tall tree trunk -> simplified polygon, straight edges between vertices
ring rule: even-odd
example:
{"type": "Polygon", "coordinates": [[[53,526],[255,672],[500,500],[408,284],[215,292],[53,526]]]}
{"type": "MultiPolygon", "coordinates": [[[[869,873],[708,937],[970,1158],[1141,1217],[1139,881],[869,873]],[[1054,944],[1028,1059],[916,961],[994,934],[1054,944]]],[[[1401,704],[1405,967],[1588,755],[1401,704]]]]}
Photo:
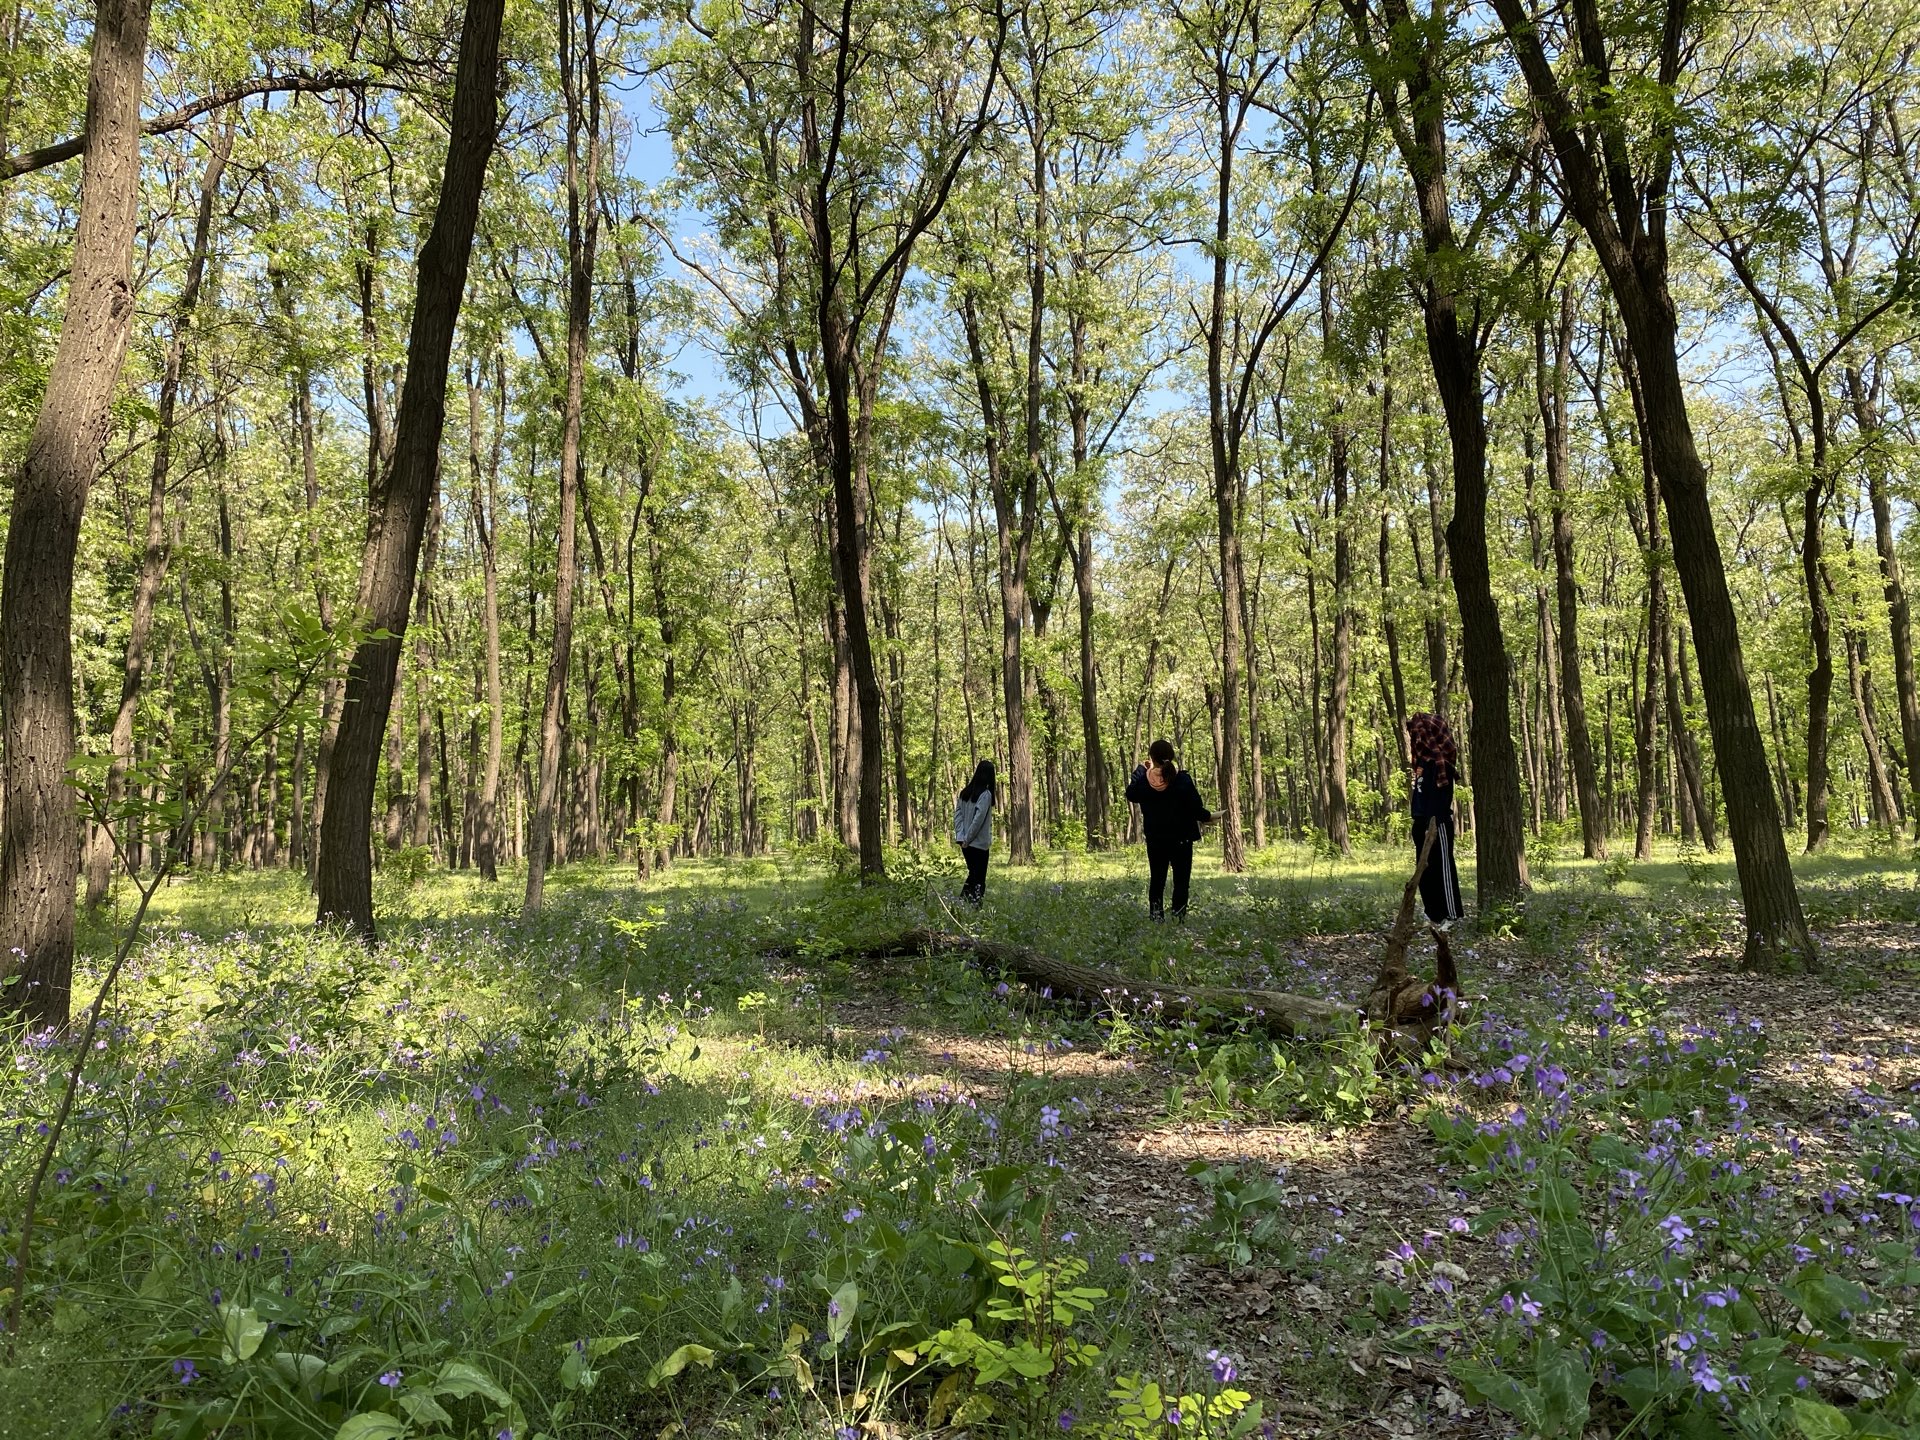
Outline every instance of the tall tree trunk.
{"type": "Polygon", "coordinates": [[[223,410],[216,410],[216,450],[221,473],[216,494],[216,517],[218,552],[220,556],[219,589],[220,632],[217,638],[214,665],[213,745],[210,793],[206,806],[206,828],[215,843],[214,862],[223,870],[231,861],[231,849],[227,818],[231,787],[219,785],[219,777],[226,773],[231,757],[234,658],[237,641],[236,619],[232,583],[233,561],[233,535],[224,474],[229,447],[223,410]]]}
{"type": "MultiPolygon", "coordinates": [[[[983,423],[982,449],[995,514],[1001,618],[1001,685],[1007,733],[1006,823],[1009,859],[1014,865],[1033,863],[1033,762],[1026,708],[1026,677],[1022,650],[1028,605],[1027,591],[1034,525],[1033,469],[1023,475],[1021,495],[1016,502],[1009,479],[1005,421],[996,395],[982,325],[970,293],[962,296],[962,315],[983,423]]],[[[1029,461],[1037,467],[1037,452],[1029,461]]]]}
{"type": "MultiPolygon", "coordinates": [[[[827,617],[835,669],[829,694],[829,756],[835,812],[835,833],[841,845],[858,850],[858,777],[856,771],[859,736],[850,651],[844,605],[839,598],[837,577],[834,601],[830,603],[827,617]]],[[[839,529],[837,519],[829,524],[830,550],[829,563],[838,577],[839,529]]]]}
{"type": "Polygon", "coordinates": [[[1097,596],[1093,552],[1098,493],[1089,481],[1090,453],[1089,420],[1083,391],[1087,372],[1084,317],[1076,316],[1069,323],[1073,385],[1068,401],[1075,484],[1079,493],[1072,520],[1063,507],[1058,516],[1072,566],[1078,610],[1079,701],[1083,752],[1083,796],[1085,829],[1090,850],[1106,849],[1110,835],[1110,801],[1112,782],[1101,737],[1098,702],[1096,635],[1097,596]]]}
{"type": "Polygon", "coordinates": [[[1665,645],[1666,605],[1663,574],[1657,553],[1649,553],[1647,626],[1641,691],[1635,719],[1635,745],[1637,788],[1635,859],[1650,860],[1658,802],[1657,776],[1657,730],[1662,679],[1660,656],[1665,645]]]}
{"type": "Polygon", "coordinates": [[[470,445],[469,450],[472,511],[482,566],[487,730],[485,758],[473,823],[474,860],[484,880],[497,882],[497,816],[503,740],[503,698],[497,540],[498,478],[504,431],[505,379],[503,357],[495,356],[495,421],[489,458],[483,467],[479,446],[481,397],[474,368],[468,371],[470,445]]]}
{"type": "Polygon", "coordinates": [[[545,873],[553,858],[553,836],[562,754],[562,713],[570,668],[576,570],[577,515],[583,467],[581,433],[587,351],[593,308],[593,284],[599,225],[600,106],[599,31],[594,0],[583,0],[577,17],[573,0],[563,0],[560,12],[560,62],[567,131],[566,174],[569,273],[565,388],[563,406],[551,651],[541,717],[537,788],[530,830],[524,911],[537,914],[543,905],[545,873]]]}
{"type": "MultiPolygon", "coordinates": [[[[1353,663],[1352,547],[1348,520],[1350,471],[1349,438],[1343,402],[1336,398],[1328,419],[1329,465],[1333,492],[1332,519],[1334,528],[1333,617],[1332,657],[1327,713],[1327,828],[1329,840],[1343,856],[1351,853],[1348,789],[1349,775],[1349,714],[1353,663]]],[[[1322,338],[1328,351],[1334,350],[1335,326],[1330,266],[1322,268],[1318,279],[1322,338]]],[[[1336,385],[1347,378],[1336,370],[1336,385]]]]}
{"type": "MultiPolygon", "coordinates": [[[[233,139],[232,124],[216,126],[203,169],[190,253],[181,291],[172,311],[172,331],[164,360],[156,413],[146,530],[141,565],[132,599],[120,700],[109,738],[108,812],[116,816],[125,803],[127,776],[133,752],[133,730],[147,668],[151,627],[170,557],[170,530],[166,511],[178,398],[193,321],[207,266],[215,201],[233,139]]],[[[91,910],[105,901],[113,865],[113,838],[104,826],[94,826],[86,864],[86,904],[91,910]]]]}
{"type": "MultiPolygon", "coordinates": [[[[1817,967],[1818,957],[1801,907],[1772,789],[1703,466],[1696,448],[1678,361],[1678,313],[1670,290],[1665,225],[1675,143],[1666,121],[1653,124],[1644,180],[1636,178],[1610,74],[1605,32],[1593,0],[1577,0],[1575,29],[1584,75],[1597,102],[1573,105],[1522,0],[1492,0],[1559,163],[1564,193],[1609,281],[1635,359],[1646,420],[1643,430],[1666,507],[1674,558],[1701,658],[1701,677],[1747,920],[1745,958],[1747,965],[1817,967]],[[1595,118],[1603,157],[1589,147],[1587,116],[1595,118]]],[[[1667,0],[1661,34],[1658,79],[1663,86],[1677,85],[1687,50],[1687,0],[1667,0]]]]}
{"type": "MultiPolygon", "coordinates": [[[[1391,374],[1383,369],[1378,447],[1378,482],[1382,501],[1378,547],[1381,622],[1388,655],[1396,754],[1401,767],[1406,767],[1410,759],[1406,728],[1408,708],[1391,579],[1391,460],[1393,389],[1391,374]]],[[[1392,795],[1383,787],[1382,804],[1391,806],[1392,795]]]]}
{"type": "Polygon", "coordinates": [[[305,804],[306,734],[305,720],[297,720],[295,726],[294,744],[292,756],[289,791],[287,841],[287,864],[294,869],[304,869],[307,845],[305,804]]]}
{"type": "Polygon", "coordinates": [[[1385,56],[1373,47],[1366,13],[1355,0],[1344,0],[1348,16],[1369,57],[1376,91],[1396,119],[1395,133],[1413,186],[1428,265],[1420,293],[1429,359],[1446,417],[1452,457],[1454,509],[1444,537],[1461,620],[1464,667],[1471,706],[1469,721],[1477,897],[1483,908],[1519,899],[1528,889],[1523,799],[1511,721],[1511,668],[1491,583],[1487,533],[1487,435],[1478,312],[1461,313],[1462,298],[1453,281],[1463,257],[1453,225],[1448,188],[1446,114],[1436,36],[1429,36],[1413,23],[1404,0],[1388,0],[1383,14],[1391,29],[1385,56]]]}
{"type": "Polygon", "coordinates": [[[1425,576],[1418,573],[1422,566],[1419,529],[1409,525],[1410,543],[1425,601],[1425,634],[1432,712],[1444,718],[1448,715],[1449,685],[1452,666],[1443,593],[1450,581],[1444,517],[1438,468],[1431,453],[1431,440],[1423,443],[1423,467],[1434,565],[1430,589],[1425,576]]]}
{"type": "Polygon", "coordinates": [[[140,123],[149,17],[149,0],[99,0],[91,55],[80,203],[59,343],[12,497],[0,602],[0,745],[3,754],[4,818],[0,822],[0,976],[24,976],[9,1000],[34,1025],[64,1026],[68,1018],[80,835],[68,771],[75,744],[71,634],[73,568],[88,494],[100,466],[134,309],[130,271],[140,186],[140,123]]]}
{"type": "MultiPolygon", "coordinates": [[[[410,796],[404,773],[404,707],[394,707],[385,739],[385,778],[387,793],[387,805],[383,826],[383,841],[389,851],[399,850],[406,840],[410,796]]],[[[397,675],[394,688],[398,689],[397,675]]]]}
{"type": "MultiPolygon", "coordinates": [[[[1039,509],[1039,489],[1045,440],[1042,415],[1044,388],[1043,361],[1047,279],[1049,272],[1049,136],[1044,88],[1043,50],[1028,50],[1034,69],[1032,102],[1026,107],[1030,142],[1030,184],[1033,208],[1030,219],[1023,431],[1025,449],[1018,517],[1018,600],[1025,606],[1030,562],[1039,509]]],[[[1013,742],[1011,701],[1015,682],[1026,685],[1024,659],[1020,652],[1019,618],[1016,614],[1012,638],[1014,651],[1009,689],[1009,762],[1011,789],[1009,859],[1016,864],[1031,864],[1034,842],[1032,752],[1022,714],[1022,735],[1017,745],[1013,742]]],[[[1049,801],[1058,802],[1055,768],[1057,725],[1049,724],[1049,801]]],[[[1040,645],[1043,624],[1036,626],[1036,645],[1040,645]]]]}
{"type": "Polygon", "coordinates": [[[1875,822],[1890,830],[1897,829],[1899,824],[1899,810],[1872,713],[1870,697],[1870,681],[1866,675],[1864,634],[1849,624],[1842,633],[1847,655],[1849,685],[1868,770],[1869,790],[1875,822]]]}
{"type": "Polygon", "coordinates": [[[1823,584],[1825,509],[1829,488],[1822,456],[1816,455],[1811,479],[1802,496],[1801,570],[1808,611],[1813,663],[1807,674],[1807,774],[1805,850],[1810,854],[1823,846],[1829,835],[1829,817],[1831,702],[1834,678],[1831,616],[1823,584]]]}
{"type": "MultiPolygon", "coordinates": [[[[1901,733],[1907,769],[1907,813],[1920,829],[1920,690],[1916,683],[1911,613],[1902,573],[1892,516],[1885,462],[1880,454],[1868,453],[1864,463],[1887,614],[1901,733]]],[[[1847,367],[1846,381],[1860,436],[1877,439],[1882,433],[1878,405],[1857,368],[1847,367]]]]}
{"type": "Polygon", "coordinates": [[[426,848],[432,843],[433,815],[432,770],[433,763],[432,698],[434,655],[432,640],[432,586],[438,555],[443,517],[442,504],[437,488],[430,511],[417,590],[415,616],[415,695],[416,723],[415,788],[411,812],[410,845],[426,848]]]}
{"type": "Polygon", "coordinates": [[[1571,286],[1562,286],[1551,363],[1548,359],[1547,336],[1544,318],[1535,324],[1536,388],[1544,432],[1545,465],[1553,501],[1552,528],[1560,667],[1560,690],[1567,746],[1572,766],[1586,859],[1605,857],[1607,824],[1587,718],[1578,636],[1579,590],[1575,569],[1573,529],[1569,509],[1570,431],[1568,420],[1567,378],[1574,331],[1574,307],[1571,286]]]}
{"type": "Polygon", "coordinates": [[[318,882],[318,915],[371,940],[375,935],[372,910],[370,825],[381,738],[386,732],[426,519],[436,488],[450,350],[464,289],[485,173],[497,132],[496,88],[503,0],[471,0],[465,12],[454,93],[451,133],[437,211],[421,253],[393,464],[387,471],[376,508],[372,511],[358,606],[376,634],[359,644],[349,674],[322,829],[318,882]]]}
{"type": "Polygon", "coordinates": [[[1331,664],[1327,710],[1327,827],[1329,839],[1343,856],[1351,853],[1348,789],[1349,753],[1349,716],[1353,658],[1352,549],[1348,526],[1349,456],[1346,424],[1337,409],[1330,421],[1330,464],[1333,488],[1334,556],[1334,609],[1331,664]]]}
{"type": "Polygon", "coordinates": [[[1240,781],[1244,652],[1245,576],[1240,528],[1240,481],[1227,388],[1227,302],[1234,138],[1230,131],[1225,93],[1218,100],[1221,143],[1210,298],[1211,310],[1206,333],[1210,447],[1220,570],[1220,691],[1213,715],[1216,738],[1216,767],[1223,868],[1231,874],[1245,870],[1240,781]]]}

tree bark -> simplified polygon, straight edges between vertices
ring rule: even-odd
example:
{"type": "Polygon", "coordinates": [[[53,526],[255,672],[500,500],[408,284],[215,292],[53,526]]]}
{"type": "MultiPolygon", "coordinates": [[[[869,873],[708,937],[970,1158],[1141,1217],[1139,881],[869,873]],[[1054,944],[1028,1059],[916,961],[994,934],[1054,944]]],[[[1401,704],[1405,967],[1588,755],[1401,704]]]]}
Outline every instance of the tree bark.
{"type": "MultiPolygon", "coordinates": [[[[1332,657],[1327,709],[1327,837],[1343,856],[1352,854],[1348,791],[1349,772],[1349,716],[1354,659],[1352,549],[1348,518],[1350,478],[1349,437],[1342,402],[1336,399],[1327,423],[1332,493],[1332,519],[1334,528],[1332,657]]],[[[1319,279],[1322,338],[1329,351],[1335,344],[1331,267],[1323,267],[1319,279]]],[[[1347,378],[1335,368],[1336,385],[1347,378]]]]}
{"type": "Polygon", "coordinates": [[[317,908],[320,921],[343,924],[370,942],[375,935],[372,907],[370,824],[382,737],[387,726],[427,515],[436,489],[450,351],[465,284],[484,178],[498,129],[496,92],[503,0],[470,0],[463,24],[454,94],[451,132],[437,213],[422,249],[393,464],[386,473],[366,544],[360,600],[365,619],[378,634],[360,643],[350,668],[321,835],[317,908]]]}
{"type": "Polygon", "coordinates": [[[1491,583],[1487,533],[1487,438],[1478,307],[1455,286],[1461,258],[1448,192],[1446,113],[1437,38],[1423,39],[1403,0],[1387,0],[1383,11],[1389,30],[1385,54],[1375,48],[1367,15],[1357,0],[1343,0],[1412,180],[1426,259],[1420,294],[1429,359],[1447,420],[1454,482],[1454,510],[1444,538],[1461,620],[1464,666],[1471,705],[1469,721],[1477,898],[1483,908],[1518,900],[1528,889],[1523,798],[1511,722],[1511,668],[1491,583]]]}
{"type": "Polygon", "coordinates": [[[65,1026],[69,1011],[80,834],[68,773],[75,745],[71,632],[73,569],[87,498],[101,462],[134,310],[131,270],[140,187],[140,123],[150,11],[148,0],[99,0],[89,67],[87,121],[78,218],[59,343],[12,497],[0,601],[0,740],[4,809],[0,825],[0,977],[23,976],[6,1001],[35,1026],[65,1026]]]}
{"type": "Polygon", "coordinates": [[[1245,577],[1239,519],[1238,443],[1228,393],[1226,344],[1234,159],[1239,127],[1233,120],[1227,69],[1218,69],[1215,99],[1219,141],[1209,318],[1206,331],[1209,428],[1220,575],[1220,620],[1221,693],[1217,722],[1216,770],[1223,869],[1232,874],[1245,870],[1240,774],[1244,653],[1245,577]]]}
{"type": "Polygon", "coordinates": [[[1027,716],[1023,641],[1028,605],[1027,593],[1037,497],[1037,454],[1023,467],[1022,488],[1017,502],[1008,481],[1006,427],[994,386],[982,324],[970,293],[962,296],[962,315],[982,418],[982,451],[995,515],[1001,619],[1001,688],[1007,732],[1006,825],[1010,863],[1031,865],[1033,857],[1033,759],[1027,716]]]}

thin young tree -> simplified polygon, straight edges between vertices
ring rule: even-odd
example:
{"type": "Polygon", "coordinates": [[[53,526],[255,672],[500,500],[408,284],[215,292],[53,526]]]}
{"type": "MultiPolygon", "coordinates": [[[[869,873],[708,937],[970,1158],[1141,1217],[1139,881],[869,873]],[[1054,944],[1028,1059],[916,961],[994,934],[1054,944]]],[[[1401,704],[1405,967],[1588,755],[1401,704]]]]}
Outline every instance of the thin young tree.
{"type": "MultiPolygon", "coordinates": [[[[130,610],[121,692],[108,742],[107,813],[116,814],[124,803],[134,747],[134,724],[150,662],[149,645],[153,622],[169,561],[172,534],[168,506],[180,390],[211,245],[215,205],[233,139],[233,124],[215,126],[204,161],[186,270],[174,304],[156,408],[144,542],[130,610]]],[[[96,825],[91,834],[86,863],[86,903],[90,909],[105,902],[113,869],[112,837],[105,825],[96,825]]]]}
{"type": "Polygon", "coordinates": [[[553,858],[553,831],[560,776],[563,709],[571,660],[579,498],[582,468],[582,415],[593,304],[593,286],[601,213],[598,193],[602,137],[602,15],[592,0],[563,0],[559,10],[559,74],[565,114],[565,172],[568,293],[561,443],[559,457],[556,553],[550,658],[540,721],[537,784],[529,835],[524,909],[536,914],[543,906],[546,871],[553,858]]]}
{"type": "Polygon", "coordinates": [[[1352,212],[1366,170],[1364,121],[1357,136],[1341,136],[1353,175],[1343,194],[1305,194],[1299,245],[1247,267],[1248,209],[1271,208],[1278,156],[1300,146],[1309,130],[1328,142],[1337,127],[1331,98],[1308,84],[1296,95],[1297,109],[1280,104],[1286,66],[1315,18],[1260,0],[1198,0],[1170,6],[1176,57],[1211,175],[1205,245],[1208,262],[1207,307],[1197,326],[1205,354],[1210,469],[1220,578],[1220,658],[1218,785],[1224,868],[1233,873],[1245,869],[1241,764],[1248,614],[1242,523],[1246,484],[1243,451],[1261,394],[1258,383],[1269,344],[1288,315],[1310,290],[1352,212]],[[1254,128],[1272,114],[1292,132],[1269,147],[1267,164],[1241,167],[1254,128]],[[1270,192],[1265,208],[1254,196],[1262,186],[1270,192]]]}
{"type": "Polygon", "coordinates": [[[1528,890],[1524,802],[1511,716],[1512,671],[1493,588],[1487,530],[1489,487],[1483,358],[1492,326],[1502,311],[1501,276],[1480,252],[1524,171],[1516,156],[1467,187],[1481,199],[1463,233],[1455,222],[1448,131],[1458,70],[1471,62],[1448,3],[1416,17],[1405,0],[1382,0],[1376,12],[1363,0],[1341,0],[1414,192],[1421,233],[1422,261],[1415,276],[1431,369],[1446,418],[1451,457],[1454,508],[1444,536],[1461,622],[1463,665],[1472,706],[1469,724],[1477,894],[1482,906],[1516,900],[1528,890]]]}

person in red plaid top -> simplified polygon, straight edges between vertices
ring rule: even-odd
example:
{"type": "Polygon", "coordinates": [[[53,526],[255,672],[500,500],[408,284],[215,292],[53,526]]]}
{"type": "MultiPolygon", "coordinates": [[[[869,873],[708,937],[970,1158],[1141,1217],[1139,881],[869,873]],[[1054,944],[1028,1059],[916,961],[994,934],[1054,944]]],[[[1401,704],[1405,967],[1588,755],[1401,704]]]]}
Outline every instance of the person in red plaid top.
{"type": "Polygon", "coordinates": [[[1411,758],[1410,789],[1413,845],[1417,857],[1430,827],[1436,830],[1434,846],[1421,880],[1421,892],[1428,919],[1443,932],[1463,915],[1454,851],[1454,785],[1457,772],[1457,744],[1444,718],[1421,711],[1408,718],[1408,730],[1411,758]]]}

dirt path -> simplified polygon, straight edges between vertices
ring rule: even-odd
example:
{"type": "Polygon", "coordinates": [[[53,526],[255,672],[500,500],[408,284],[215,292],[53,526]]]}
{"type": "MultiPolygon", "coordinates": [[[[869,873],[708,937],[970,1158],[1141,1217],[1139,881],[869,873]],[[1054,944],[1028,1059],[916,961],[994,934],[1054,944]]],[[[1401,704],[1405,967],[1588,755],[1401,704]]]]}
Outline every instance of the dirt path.
{"type": "MultiPolygon", "coordinates": [[[[1239,1357],[1247,1386],[1264,1399],[1280,1434],[1323,1437],[1339,1434],[1493,1436],[1512,1432],[1503,1417],[1470,1409],[1448,1380],[1442,1362],[1386,1353],[1347,1319],[1368,1312],[1374,1283],[1396,1278],[1396,1248],[1446,1252],[1482,1285],[1499,1286],[1500,1257],[1491,1241],[1457,1233],[1479,1207],[1458,1190],[1429,1135],[1402,1110],[1363,1127],[1341,1130],[1318,1124],[1168,1119],[1168,1088],[1194,1074],[1162,1059],[1028,1045],[942,1029],[905,997],[869,993],[838,1006],[835,1024],[854,1034],[908,1031],[897,1059],[925,1076],[955,1082],[991,1104],[1016,1076],[1045,1076],[1087,1102],[1059,1146],[1073,1211],[1153,1259],[1140,1265],[1137,1284],[1157,1300],[1162,1342],[1191,1359],[1215,1347],[1239,1357]],[[1234,1164],[1275,1178],[1295,1259],[1288,1268],[1227,1268],[1187,1254],[1187,1233],[1209,1210],[1208,1195],[1186,1171],[1194,1161],[1234,1164]]],[[[1769,1039],[1768,1058],[1753,1086],[1757,1120],[1808,1125],[1856,1103],[1866,1084],[1920,1095],[1920,926],[1860,921],[1823,933],[1828,973],[1788,979],[1742,975],[1714,953],[1685,956],[1643,977],[1667,994],[1676,1023],[1759,1022],[1769,1039]]],[[[1595,991],[1567,956],[1547,960],[1498,943],[1464,949],[1469,995],[1548,995],[1572,982],[1589,1008],[1595,991]]],[[[1318,976],[1332,993],[1358,993],[1372,975],[1377,936],[1307,936],[1262,970],[1261,984],[1284,967],[1318,976]]]]}

